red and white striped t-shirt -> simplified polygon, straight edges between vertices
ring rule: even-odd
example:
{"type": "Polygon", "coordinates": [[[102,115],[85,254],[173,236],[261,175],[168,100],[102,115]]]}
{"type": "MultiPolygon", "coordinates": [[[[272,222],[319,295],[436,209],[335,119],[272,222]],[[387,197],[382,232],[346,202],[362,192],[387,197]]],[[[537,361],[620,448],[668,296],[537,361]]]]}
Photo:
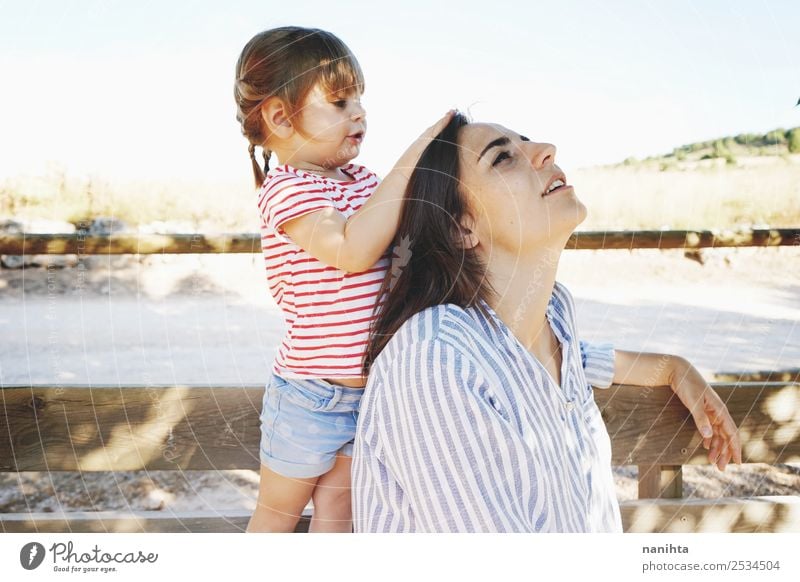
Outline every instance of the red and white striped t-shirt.
{"type": "Polygon", "coordinates": [[[283,312],[288,328],[273,362],[273,371],[283,377],[361,377],[362,359],[367,345],[369,329],[380,287],[390,263],[390,250],[372,268],[360,273],[348,273],[319,261],[291,240],[281,227],[287,221],[321,209],[334,208],[347,217],[356,212],[375,190],[379,181],[376,175],[361,165],[349,164],[341,168],[353,181],[340,181],[313,174],[285,164],[271,169],[258,193],[258,206],[261,217],[261,241],[270,293],[283,312]]]}

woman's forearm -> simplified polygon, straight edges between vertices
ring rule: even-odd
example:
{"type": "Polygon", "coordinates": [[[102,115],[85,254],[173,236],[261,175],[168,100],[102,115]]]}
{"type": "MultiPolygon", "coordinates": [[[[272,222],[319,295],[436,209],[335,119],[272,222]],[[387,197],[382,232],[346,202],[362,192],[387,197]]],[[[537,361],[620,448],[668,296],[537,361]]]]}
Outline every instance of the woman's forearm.
{"type": "Polygon", "coordinates": [[[637,352],[621,350],[615,350],[614,383],[642,386],[672,386],[676,378],[693,368],[690,363],[680,356],[668,354],[637,352]]]}

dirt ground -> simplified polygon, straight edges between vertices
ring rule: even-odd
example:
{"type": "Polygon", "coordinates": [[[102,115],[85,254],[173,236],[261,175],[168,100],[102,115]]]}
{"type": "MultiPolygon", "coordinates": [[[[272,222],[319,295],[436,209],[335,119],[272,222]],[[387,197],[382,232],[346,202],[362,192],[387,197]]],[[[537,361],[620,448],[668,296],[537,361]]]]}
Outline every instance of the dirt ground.
{"type": "MultiPolygon", "coordinates": [[[[0,323],[12,333],[5,336],[0,356],[0,381],[3,386],[47,382],[101,383],[123,377],[135,384],[137,371],[146,363],[151,379],[180,382],[231,381],[262,383],[283,328],[280,313],[269,298],[259,255],[206,256],[176,256],[67,258],[68,266],[30,266],[23,269],[0,269],[0,323]],[[145,351],[150,346],[170,346],[164,357],[145,351]],[[125,367],[120,353],[142,353],[125,367]],[[57,362],[51,339],[59,337],[57,362]],[[208,330],[225,330],[209,339],[208,330]],[[199,354],[204,361],[200,371],[196,363],[199,354]]],[[[558,278],[572,290],[578,306],[581,337],[613,342],[620,348],[677,353],[689,357],[709,380],[715,372],[800,368],[800,247],[755,249],[719,249],[702,252],[702,263],[685,258],[681,251],[574,251],[563,254],[558,278]]],[[[257,471],[206,472],[30,473],[0,475],[0,512],[100,510],[177,510],[253,509],[258,489],[257,471]]],[[[684,497],[704,497],[800,494],[800,464],[770,465],[731,466],[723,473],[710,466],[684,467],[684,497]]],[[[615,467],[618,499],[636,499],[636,467],[615,467]]]]}

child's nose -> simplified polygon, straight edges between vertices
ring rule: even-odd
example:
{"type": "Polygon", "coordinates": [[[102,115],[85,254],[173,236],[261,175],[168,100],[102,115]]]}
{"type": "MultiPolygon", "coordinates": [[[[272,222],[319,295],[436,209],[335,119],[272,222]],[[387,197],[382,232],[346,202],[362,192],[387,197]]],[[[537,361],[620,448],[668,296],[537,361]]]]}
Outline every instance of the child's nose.
{"type": "Polygon", "coordinates": [[[364,118],[366,114],[364,107],[359,103],[355,103],[353,111],[350,118],[354,121],[358,121],[364,118]]]}

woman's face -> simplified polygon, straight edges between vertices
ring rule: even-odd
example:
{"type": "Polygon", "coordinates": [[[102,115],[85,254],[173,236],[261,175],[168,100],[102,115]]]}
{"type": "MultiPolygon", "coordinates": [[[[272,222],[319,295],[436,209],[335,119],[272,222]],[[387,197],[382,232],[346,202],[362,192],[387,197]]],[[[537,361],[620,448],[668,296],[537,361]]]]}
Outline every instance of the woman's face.
{"type": "Polygon", "coordinates": [[[484,251],[496,249],[519,255],[555,244],[563,246],[573,231],[586,217],[586,209],[555,162],[556,148],[550,144],[535,142],[500,125],[477,123],[467,125],[460,130],[458,139],[459,157],[460,189],[473,211],[472,222],[468,226],[476,239],[467,246],[484,245],[484,251]]]}

